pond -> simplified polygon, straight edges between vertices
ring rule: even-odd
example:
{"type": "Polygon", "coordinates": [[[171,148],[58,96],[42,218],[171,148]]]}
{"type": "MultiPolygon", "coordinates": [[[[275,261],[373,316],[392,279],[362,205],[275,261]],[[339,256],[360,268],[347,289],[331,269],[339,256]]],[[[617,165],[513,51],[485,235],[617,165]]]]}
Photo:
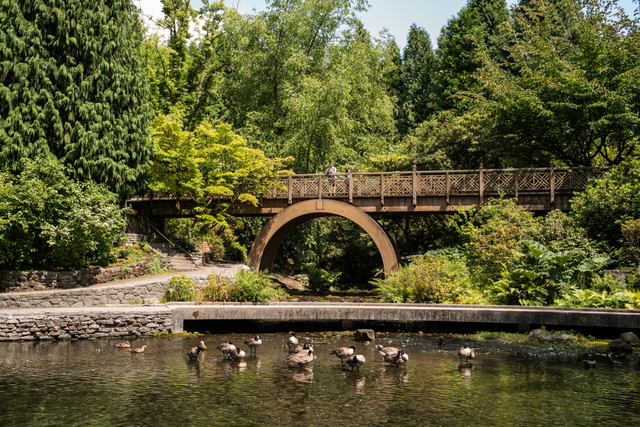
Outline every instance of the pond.
{"type": "Polygon", "coordinates": [[[438,348],[433,334],[378,333],[376,344],[403,346],[410,359],[405,368],[384,364],[373,344],[354,343],[351,334],[314,332],[298,334],[302,343],[312,342],[316,359],[303,369],[287,366],[287,333],[262,334],[263,343],[255,354],[238,363],[224,359],[216,346],[228,340],[238,344],[251,337],[248,333],[135,340],[132,347],[148,346],[144,354],[132,354],[128,350],[116,348],[116,340],[95,340],[50,342],[0,342],[0,426],[105,426],[110,425],[159,426],[250,425],[388,425],[458,425],[465,423],[476,425],[625,425],[640,421],[640,374],[637,358],[614,367],[609,357],[595,356],[596,369],[584,369],[581,355],[558,355],[539,357],[504,353],[488,347],[477,347],[477,357],[469,365],[459,362],[456,351],[464,338],[447,338],[443,349],[438,348]],[[368,360],[358,373],[342,369],[339,360],[330,354],[333,348],[352,345],[368,360]],[[196,362],[189,362],[185,353],[203,339],[208,347],[196,362]]]}

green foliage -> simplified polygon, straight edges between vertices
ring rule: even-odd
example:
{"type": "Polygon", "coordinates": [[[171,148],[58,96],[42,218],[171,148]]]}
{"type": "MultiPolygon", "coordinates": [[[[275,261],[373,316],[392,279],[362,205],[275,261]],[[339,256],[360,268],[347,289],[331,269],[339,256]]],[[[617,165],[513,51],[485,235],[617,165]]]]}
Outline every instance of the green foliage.
{"type": "Polygon", "coordinates": [[[68,268],[85,266],[91,263],[105,263],[110,256],[112,247],[122,235],[123,219],[123,210],[116,205],[116,196],[104,188],[91,182],[79,183],[67,177],[61,164],[51,159],[39,158],[32,160],[24,159],[21,163],[22,172],[18,175],[0,171],[0,266],[12,269],[47,266],[68,268]]]}
{"type": "Polygon", "coordinates": [[[574,287],[567,292],[564,296],[555,303],[559,306],[576,307],[611,308],[630,309],[640,309],[640,291],[630,291],[625,288],[622,282],[610,275],[604,275],[603,277],[597,276],[594,280],[592,289],[578,289],[574,287]]]}
{"type": "Polygon", "coordinates": [[[171,277],[167,290],[163,299],[162,300],[163,303],[175,301],[194,301],[197,284],[189,277],[183,274],[181,275],[171,277]]]}
{"type": "Polygon", "coordinates": [[[617,166],[612,168],[603,178],[592,181],[584,193],[577,194],[572,200],[572,205],[576,219],[579,225],[585,228],[590,237],[598,241],[604,242],[611,247],[617,246],[623,238],[621,226],[625,221],[640,219],[640,179],[640,158],[634,156],[617,166]]]}
{"type": "Polygon", "coordinates": [[[631,288],[640,289],[640,268],[637,268],[637,269],[627,275],[626,279],[626,283],[629,288],[631,288]]]}
{"type": "Polygon", "coordinates": [[[118,258],[126,258],[133,254],[134,252],[134,250],[132,248],[128,247],[124,248],[121,248],[117,250],[117,254],[118,258]]]}
{"type": "Polygon", "coordinates": [[[556,160],[570,166],[588,166],[596,164],[616,164],[630,154],[636,144],[640,128],[640,111],[638,107],[640,88],[637,84],[640,40],[637,23],[617,8],[613,0],[533,0],[515,15],[515,22],[505,24],[512,44],[507,48],[508,58],[503,61],[478,50],[482,65],[477,77],[485,96],[469,96],[474,108],[489,113],[495,120],[493,152],[501,153],[505,163],[514,166],[546,165],[549,159],[556,160]]]}
{"type": "Polygon", "coordinates": [[[382,301],[397,303],[453,303],[468,302],[476,297],[470,289],[469,273],[463,261],[455,258],[428,256],[414,258],[411,264],[401,267],[398,272],[390,274],[386,279],[374,279],[371,283],[376,287],[382,301]]]}
{"type": "Polygon", "coordinates": [[[320,292],[329,288],[337,284],[340,277],[340,272],[333,271],[329,271],[311,266],[307,270],[308,280],[308,284],[307,288],[313,291],[320,292]]]}
{"type": "Polygon", "coordinates": [[[25,0],[3,2],[0,14],[0,119],[0,167],[7,167],[18,173],[20,159],[41,155],[59,159],[65,166],[70,177],[79,181],[92,180],[106,185],[109,190],[124,198],[144,188],[143,175],[150,166],[151,148],[148,139],[148,127],[153,113],[149,99],[149,85],[142,66],[138,17],[128,0],[100,0],[85,2],[80,0],[56,1],[25,0]]]}
{"type": "Polygon", "coordinates": [[[164,258],[160,258],[155,258],[149,262],[149,273],[152,275],[156,275],[163,274],[171,270],[170,269],[169,267],[165,266],[165,262],[164,258]]]}
{"type": "Polygon", "coordinates": [[[245,263],[247,260],[247,249],[243,246],[236,242],[233,242],[226,246],[224,252],[226,259],[239,262],[245,263]]]}
{"type": "Polygon", "coordinates": [[[236,282],[238,289],[237,299],[240,301],[253,302],[265,302],[278,299],[283,293],[278,284],[272,281],[272,277],[265,270],[257,274],[250,270],[240,270],[236,276],[236,282]]]}
{"type": "Polygon", "coordinates": [[[196,297],[196,302],[236,302],[239,294],[239,291],[237,283],[216,275],[210,275],[206,285],[198,289],[196,297]]]}

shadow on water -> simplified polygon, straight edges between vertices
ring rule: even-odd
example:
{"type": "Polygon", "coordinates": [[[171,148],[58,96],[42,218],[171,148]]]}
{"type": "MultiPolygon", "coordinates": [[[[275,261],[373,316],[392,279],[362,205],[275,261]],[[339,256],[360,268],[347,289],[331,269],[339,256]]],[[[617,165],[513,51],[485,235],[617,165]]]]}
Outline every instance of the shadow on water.
{"type": "Polygon", "coordinates": [[[148,346],[142,355],[115,348],[117,341],[109,340],[50,342],[0,342],[0,426],[95,426],[118,425],[154,426],[233,425],[386,425],[390,423],[420,425],[458,425],[463,422],[478,425],[632,425],[640,420],[640,373],[637,356],[615,367],[608,358],[596,356],[596,369],[584,369],[581,355],[526,358],[522,355],[509,355],[485,348],[476,348],[477,357],[469,363],[460,363],[456,353],[461,340],[447,340],[442,348],[436,346],[436,337],[428,334],[379,332],[376,343],[403,348],[410,358],[406,366],[397,367],[384,363],[374,344],[355,343],[351,335],[297,330],[300,343],[313,345],[315,359],[302,369],[284,362],[289,354],[286,344],[288,334],[254,329],[250,331],[168,339],[145,339],[132,342],[133,347],[148,346]],[[259,332],[263,343],[255,352],[238,362],[226,359],[215,347],[222,342],[242,343],[259,332]],[[343,367],[330,350],[351,345],[367,359],[359,372],[343,367]],[[203,339],[208,347],[195,361],[188,361],[187,351],[198,344],[203,339]]]}

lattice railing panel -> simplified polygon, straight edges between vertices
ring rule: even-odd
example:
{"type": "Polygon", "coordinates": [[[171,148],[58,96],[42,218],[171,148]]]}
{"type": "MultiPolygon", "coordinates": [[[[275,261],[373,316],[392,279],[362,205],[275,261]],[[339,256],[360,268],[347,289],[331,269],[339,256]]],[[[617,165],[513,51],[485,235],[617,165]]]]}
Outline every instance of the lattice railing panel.
{"type": "Polygon", "coordinates": [[[419,176],[418,185],[418,195],[442,195],[446,194],[446,176],[442,175],[425,175],[423,176],[419,176]]]}
{"type": "Polygon", "coordinates": [[[355,176],[354,179],[354,187],[353,192],[354,196],[380,196],[381,192],[381,184],[379,176],[355,176]]]}
{"type": "Polygon", "coordinates": [[[288,179],[279,179],[275,180],[276,183],[282,185],[282,187],[280,188],[274,186],[269,189],[269,196],[273,198],[288,198],[288,179]]]}
{"type": "Polygon", "coordinates": [[[486,174],[483,176],[484,188],[484,193],[498,193],[500,192],[511,193],[515,192],[514,175],[510,173],[508,174],[499,173],[497,174],[486,174]]]}
{"type": "Polygon", "coordinates": [[[317,198],[319,194],[318,188],[319,184],[318,179],[308,179],[305,178],[293,180],[292,187],[292,197],[297,198],[317,198]]]}
{"type": "Polygon", "coordinates": [[[457,175],[453,174],[450,177],[450,189],[452,193],[466,193],[479,192],[479,174],[461,174],[457,175]]]}
{"type": "Polygon", "coordinates": [[[411,196],[413,192],[412,185],[412,176],[385,176],[385,196],[411,196]]]}
{"type": "Polygon", "coordinates": [[[323,197],[348,197],[348,188],[349,182],[347,178],[341,177],[331,178],[323,179],[323,197]]]}
{"type": "Polygon", "coordinates": [[[588,175],[586,171],[577,171],[573,172],[555,172],[555,186],[556,190],[583,190],[587,187],[588,179],[588,175]]]}
{"type": "Polygon", "coordinates": [[[519,191],[550,191],[550,172],[525,172],[527,171],[519,173],[519,191]]]}

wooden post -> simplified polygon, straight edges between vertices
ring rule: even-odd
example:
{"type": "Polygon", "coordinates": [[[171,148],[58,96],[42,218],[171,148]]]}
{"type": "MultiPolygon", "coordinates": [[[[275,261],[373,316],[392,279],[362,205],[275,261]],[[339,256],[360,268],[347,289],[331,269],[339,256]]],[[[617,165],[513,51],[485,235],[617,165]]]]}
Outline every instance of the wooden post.
{"type": "Polygon", "coordinates": [[[552,160],[550,163],[550,204],[554,205],[555,199],[555,177],[554,164],[552,160]]]}
{"type": "Polygon", "coordinates": [[[319,178],[318,194],[318,198],[321,199],[322,199],[322,185],[323,181],[322,179],[322,175],[320,175],[319,178]]]}
{"type": "Polygon", "coordinates": [[[446,173],[446,198],[447,206],[450,202],[450,178],[448,170],[446,173]]]}
{"type": "Polygon", "coordinates": [[[518,203],[518,199],[519,183],[519,177],[518,170],[515,170],[514,175],[514,184],[515,194],[516,204],[518,203]]]}
{"type": "Polygon", "coordinates": [[[418,186],[417,173],[417,167],[414,163],[412,173],[412,200],[413,206],[417,206],[417,190],[418,186]]]}
{"type": "Polygon", "coordinates": [[[587,187],[591,177],[591,173],[592,169],[591,167],[587,169],[586,174],[586,183],[585,188],[587,187]]]}
{"type": "Polygon", "coordinates": [[[381,189],[380,193],[381,197],[381,204],[384,205],[384,186],[385,184],[384,175],[385,174],[381,173],[381,189]]]}
{"type": "Polygon", "coordinates": [[[353,204],[353,185],[354,181],[353,176],[353,168],[349,168],[348,170],[349,174],[348,185],[348,193],[349,203],[353,204]]]}
{"type": "Polygon", "coordinates": [[[484,185],[483,174],[483,164],[481,163],[479,167],[479,196],[480,204],[484,203],[483,202],[484,185]]]}
{"type": "Polygon", "coordinates": [[[288,204],[292,204],[292,189],[293,191],[292,177],[290,174],[288,177],[288,204]]]}

